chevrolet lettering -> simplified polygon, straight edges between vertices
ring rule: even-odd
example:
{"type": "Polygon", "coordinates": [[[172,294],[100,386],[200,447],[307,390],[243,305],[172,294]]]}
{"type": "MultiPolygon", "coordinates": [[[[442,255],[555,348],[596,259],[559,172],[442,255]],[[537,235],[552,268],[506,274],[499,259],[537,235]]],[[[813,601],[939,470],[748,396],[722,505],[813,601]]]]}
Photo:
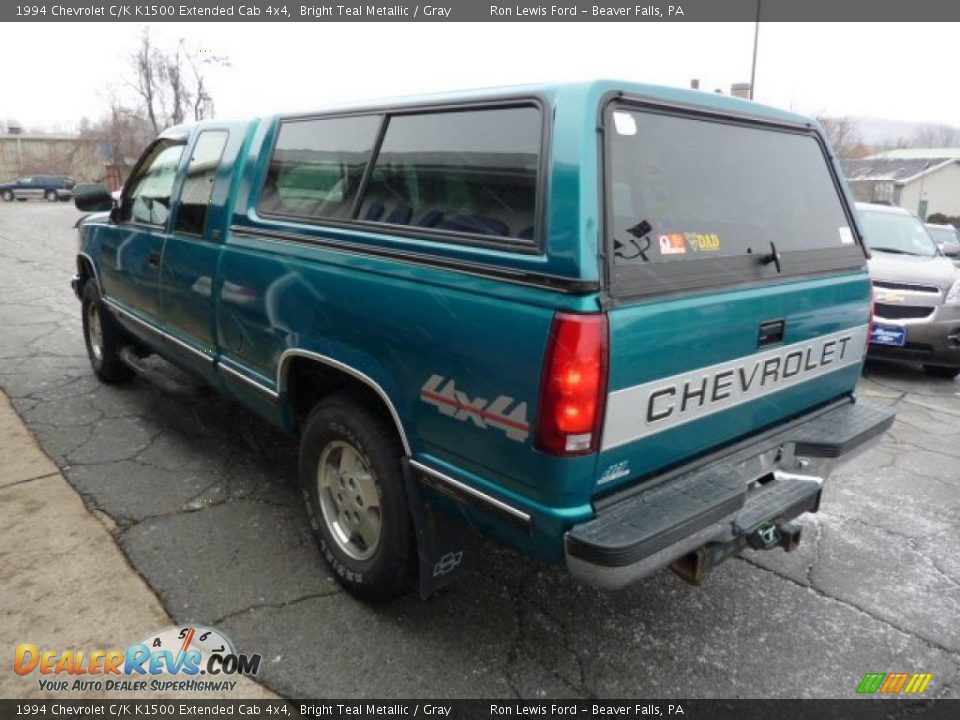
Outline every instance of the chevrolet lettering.
{"type": "Polygon", "coordinates": [[[742,360],[702,369],[696,372],[610,393],[603,447],[610,447],[642,437],[780,390],[788,386],[807,381],[815,376],[862,363],[862,351],[867,338],[867,325],[819,338],[813,341],[758,354],[742,360]],[[631,416],[639,416],[641,423],[636,428],[630,420],[631,416]],[[632,412],[635,407],[642,408],[640,413],[632,412]]]}
{"type": "MultiPolygon", "coordinates": [[[[116,202],[103,186],[79,185],[73,191],[77,206],[91,213],[80,222],[75,291],[93,373],[104,382],[150,381],[188,393],[205,384],[267,420],[300,444],[295,479],[321,556],[348,592],[381,601],[415,589],[425,597],[475,566],[485,536],[600,587],[621,588],[669,567],[694,584],[702,582],[713,565],[746,547],[792,551],[801,541],[803,515],[819,510],[822,490],[834,469],[878,441],[894,419],[891,408],[869,404],[854,393],[869,339],[895,348],[914,327],[871,327],[871,291],[862,231],[841,173],[819,126],[806,117],[711,93],[605,81],[454,93],[231,121],[213,120],[170,128],[143,150],[116,202]],[[152,355],[184,371],[171,374],[152,355]]],[[[449,16],[449,8],[420,6],[420,14],[449,16]]],[[[887,295],[905,292],[888,282],[887,295]]]]}

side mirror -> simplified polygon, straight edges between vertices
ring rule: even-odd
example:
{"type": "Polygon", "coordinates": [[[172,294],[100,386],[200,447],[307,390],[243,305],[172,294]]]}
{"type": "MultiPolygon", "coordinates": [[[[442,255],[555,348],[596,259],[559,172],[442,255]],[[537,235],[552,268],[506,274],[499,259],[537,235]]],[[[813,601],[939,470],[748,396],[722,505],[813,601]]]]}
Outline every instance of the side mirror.
{"type": "Polygon", "coordinates": [[[79,184],[74,187],[74,199],[75,205],[79,210],[96,212],[109,211],[114,208],[114,201],[110,192],[106,186],[97,184],[79,184]]]}
{"type": "Polygon", "coordinates": [[[946,242],[940,247],[944,255],[951,258],[955,258],[960,257],[960,243],[954,242],[946,242]]]}

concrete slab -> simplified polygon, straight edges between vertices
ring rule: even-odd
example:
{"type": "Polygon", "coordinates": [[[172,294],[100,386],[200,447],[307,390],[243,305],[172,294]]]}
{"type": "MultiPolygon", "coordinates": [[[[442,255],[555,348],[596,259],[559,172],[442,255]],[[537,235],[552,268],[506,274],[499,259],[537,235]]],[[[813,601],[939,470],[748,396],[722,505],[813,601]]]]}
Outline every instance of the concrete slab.
{"type": "Polygon", "coordinates": [[[59,468],[45,455],[37,447],[31,434],[13,410],[7,397],[4,395],[0,397],[0,488],[33,479],[59,473],[59,468]]]}
{"type": "MultiPolygon", "coordinates": [[[[161,604],[121,553],[109,531],[88,510],[51,461],[42,454],[4,396],[0,395],[0,458],[4,458],[4,470],[21,468],[7,463],[9,457],[39,457],[37,468],[53,472],[0,487],[0,635],[9,644],[28,642],[47,649],[65,650],[69,649],[104,650],[124,648],[143,639],[149,633],[175,624],[161,604]]],[[[0,697],[15,699],[40,698],[81,698],[116,697],[116,692],[53,693],[39,690],[36,673],[22,677],[10,672],[0,673],[0,697]]],[[[249,679],[242,678],[235,693],[207,694],[203,697],[274,698],[274,694],[249,679]]],[[[176,698],[190,696],[186,693],[146,693],[144,697],[176,698]]]]}

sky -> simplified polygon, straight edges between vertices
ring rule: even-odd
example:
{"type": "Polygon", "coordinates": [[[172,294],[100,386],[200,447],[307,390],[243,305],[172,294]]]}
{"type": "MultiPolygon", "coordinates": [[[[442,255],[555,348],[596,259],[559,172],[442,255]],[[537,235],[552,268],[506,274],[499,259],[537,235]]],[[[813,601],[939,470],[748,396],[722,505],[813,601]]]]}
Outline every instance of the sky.
{"type": "MultiPolygon", "coordinates": [[[[728,91],[732,83],[750,81],[754,23],[318,23],[212,23],[152,24],[150,32],[158,44],[174,45],[181,38],[209,53],[229,56],[232,66],[207,73],[220,118],[322,108],[330,104],[436,91],[601,77],[685,87],[699,77],[702,89],[728,91]]],[[[954,87],[959,60],[956,23],[814,24],[761,23],[756,82],[757,101],[808,114],[849,115],[960,125],[960,107],[954,87]]],[[[0,42],[8,69],[12,58],[31,58],[25,70],[0,75],[0,119],[16,120],[28,128],[74,130],[82,116],[95,118],[104,112],[110,88],[123,92],[127,62],[144,26],[131,23],[8,23],[0,26],[0,42]]]]}

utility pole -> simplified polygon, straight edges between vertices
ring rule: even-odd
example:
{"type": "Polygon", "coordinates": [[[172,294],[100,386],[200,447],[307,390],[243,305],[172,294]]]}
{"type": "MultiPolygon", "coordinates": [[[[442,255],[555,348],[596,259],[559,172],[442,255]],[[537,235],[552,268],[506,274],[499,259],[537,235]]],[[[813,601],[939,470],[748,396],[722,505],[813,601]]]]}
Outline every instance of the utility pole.
{"type": "Polygon", "coordinates": [[[757,6],[754,37],[752,62],[750,84],[749,99],[753,101],[755,93],[755,82],[758,44],[761,0],[757,0],[757,6]]]}
{"type": "Polygon", "coordinates": [[[920,182],[918,190],[918,205],[917,212],[922,222],[926,222],[928,203],[924,200],[923,193],[925,175],[932,164],[932,160],[925,163],[925,164],[921,172],[920,178],[920,182]]]}

